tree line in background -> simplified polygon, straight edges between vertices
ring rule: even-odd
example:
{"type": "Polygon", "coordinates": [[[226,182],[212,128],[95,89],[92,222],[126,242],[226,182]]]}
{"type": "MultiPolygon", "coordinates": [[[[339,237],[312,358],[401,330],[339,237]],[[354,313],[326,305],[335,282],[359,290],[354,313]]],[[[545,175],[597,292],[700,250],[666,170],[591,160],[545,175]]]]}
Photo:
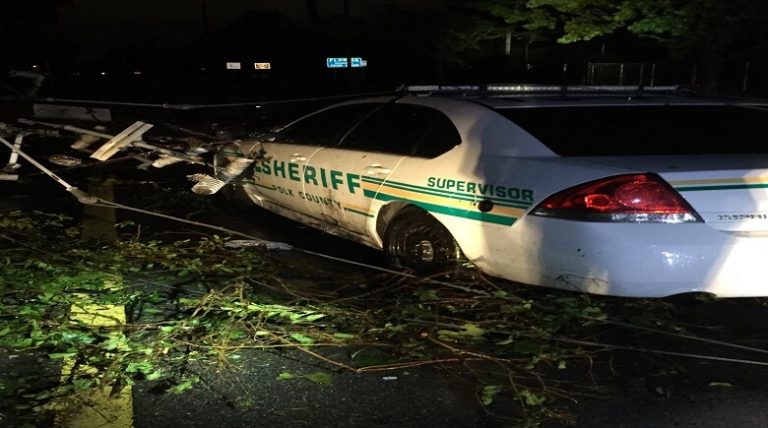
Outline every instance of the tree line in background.
{"type": "Polygon", "coordinates": [[[456,11],[464,11],[477,18],[476,27],[459,35],[472,40],[505,36],[528,42],[555,42],[566,45],[614,37],[620,34],[629,34],[639,39],[650,39],[666,50],[667,60],[702,65],[707,70],[706,81],[709,91],[716,91],[727,64],[736,63],[763,62],[768,52],[768,2],[759,0],[478,0],[468,1],[450,0],[449,7],[456,11]]]}
{"type": "MultiPolygon", "coordinates": [[[[745,85],[751,63],[753,74],[760,74],[768,82],[768,1],[758,0],[443,0],[444,9],[441,14],[431,10],[416,11],[391,5],[375,24],[360,22],[344,29],[351,32],[356,41],[377,40],[386,44],[386,49],[406,56],[410,53],[425,59],[435,68],[431,72],[440,80],[450,79],[451,71],[469,67],[493,66],[508,69],[523,66],[526,71],[533,67],[533,62],[598,61],[621,62],[660,62],[687,66],[689,80],[677,83],[690,83],[693,78],[701,90],[714,94],[721,92],[724,80],[745,85]],[[484,62],[483,57],[510,57],[506,61],[484,62]],[[606,55],[606,45],[611,47],[606,55]]],[[[319,23],[315,0],[306,0],[308,12],[319,23]]]]}

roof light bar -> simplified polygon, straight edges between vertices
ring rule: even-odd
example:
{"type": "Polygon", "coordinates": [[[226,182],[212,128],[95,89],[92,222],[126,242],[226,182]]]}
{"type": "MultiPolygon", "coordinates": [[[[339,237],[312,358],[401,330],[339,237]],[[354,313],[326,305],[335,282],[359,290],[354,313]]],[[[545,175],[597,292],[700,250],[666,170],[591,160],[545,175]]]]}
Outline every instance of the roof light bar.
{"type": "Polygon", "coordinates": [[[531,84],[486,84],[484,85],[416,85],[404,86],[400,89],[404,92],[417,93],[490,93],[498,94],[507,93],[559,93],[578,92],[582,93],[587,92],[618,92],[622,93],[633,92],[674,92],[680,89],[678,85],[663,86],[621,85],[553,85],[531,84]]]}

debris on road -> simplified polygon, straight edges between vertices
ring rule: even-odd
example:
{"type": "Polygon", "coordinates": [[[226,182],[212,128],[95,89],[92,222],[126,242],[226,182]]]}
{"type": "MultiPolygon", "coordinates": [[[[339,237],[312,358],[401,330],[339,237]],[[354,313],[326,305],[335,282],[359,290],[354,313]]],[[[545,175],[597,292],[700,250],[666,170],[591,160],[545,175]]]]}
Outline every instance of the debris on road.
{"type": "Polygon", "coordinates": [[[90,157],[99,160],[103,161],[108,159],[114,155],[119,151],[130,144],[141,139],[142,135],[155,125],[139,121],[138,121],[133,124],[111,139],[92,154],[90,157]]]}
{"type": "Polygon", "coordinates": [[[147,141],[142,137],[155,125],[141,121],[135,122],[116,135],[112,135],[105,132],[102,126],[97,127],[98,130],[90,130],[70,125],[53,123],[24,119],[19,119],[18,123],[35,128],[29,129],[16,128],[6,124],[0,128],[9,133],[19,134],[44,132],[49,128],[74,133],[79,137],[69,148],[83,152],[87,152],[92,145],[102,139],[109,140],[90,154],[90,158],[105,162],[119,152],[132,148],[137,149],[143,154],[153,157],[151,166],[159,168],[179,162],[185,162],[205,166],[210,166],[199,156],[210,151],[210,144],[197,138],[174,139],[163,136],[154,138],[158,141],[157,145],[147,141]],[[165,144],[173,148],[165,147],[158,144],[165,144]]]}
{"type": "Polygon", "coordinates": [[[55,154],[48,157],[48,161],[54,164],[67,167],[76,166],[82,164],[82,159],[67,155],[63,154],[55,154]]]}
{"type": "Polygon", "coordinates": [[[224,247],[234,249],[253,247],[259,247],[264,248],[268,250],[290,250],[294,248],[290,245],[285,243],[259,240],[230,240],[224,243],[224,247]]]}

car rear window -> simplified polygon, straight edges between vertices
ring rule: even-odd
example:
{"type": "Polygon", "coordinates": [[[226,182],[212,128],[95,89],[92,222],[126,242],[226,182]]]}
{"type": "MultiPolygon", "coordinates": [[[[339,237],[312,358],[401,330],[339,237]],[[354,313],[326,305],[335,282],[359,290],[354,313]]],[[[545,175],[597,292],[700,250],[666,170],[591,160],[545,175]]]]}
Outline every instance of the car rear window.
{"type": "Polygon", "coordinates": [[[768,109],[764,107],[709,105],[659,105],[655,106],[620,106],[548,107],[496,109],[501,113],[531,134],[557,154],[567,156],[709,154],[748,153],[768,153],[768,109]]]}

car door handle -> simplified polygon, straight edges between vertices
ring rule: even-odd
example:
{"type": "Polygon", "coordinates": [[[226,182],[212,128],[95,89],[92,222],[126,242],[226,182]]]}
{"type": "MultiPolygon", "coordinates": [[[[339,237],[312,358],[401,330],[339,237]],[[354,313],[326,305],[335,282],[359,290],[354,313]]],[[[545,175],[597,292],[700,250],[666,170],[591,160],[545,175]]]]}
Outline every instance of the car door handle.
{"type": "Polygon", "coordinates": [[[388,168],[378,164],[372,164],[374,165],[369,165],[365,167],[368,174],[389,174],[392,170],[388,168]]]}
{"type": "Polygon", "coordinates": [[[307,160],[307,158],[299,153],[295,153],[291,155],[291,160],[294,161],[303,162],[307,160]]]}

